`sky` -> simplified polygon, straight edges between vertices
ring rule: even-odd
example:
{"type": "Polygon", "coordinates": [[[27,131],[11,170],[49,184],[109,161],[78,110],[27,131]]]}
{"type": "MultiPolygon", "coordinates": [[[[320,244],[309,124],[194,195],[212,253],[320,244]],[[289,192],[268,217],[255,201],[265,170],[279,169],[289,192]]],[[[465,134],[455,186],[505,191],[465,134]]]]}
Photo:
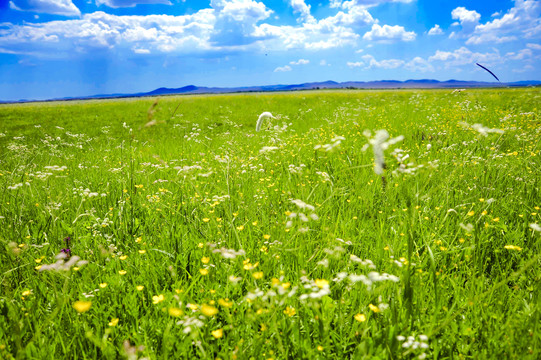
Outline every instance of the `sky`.
{"type": "Polygon", "coordinates": [[[490,75],[474,64],[479,63],[490,69],[504,82],[541,79],[541,0],[243,0],[0,0],[0,100],[45,99],[103,94],[147,92],[160,87],[177,88],[188,85],[228,87],[299,83],[331,80],[344,81],[399,80],[418,79],[494,81],[490,75]]]}

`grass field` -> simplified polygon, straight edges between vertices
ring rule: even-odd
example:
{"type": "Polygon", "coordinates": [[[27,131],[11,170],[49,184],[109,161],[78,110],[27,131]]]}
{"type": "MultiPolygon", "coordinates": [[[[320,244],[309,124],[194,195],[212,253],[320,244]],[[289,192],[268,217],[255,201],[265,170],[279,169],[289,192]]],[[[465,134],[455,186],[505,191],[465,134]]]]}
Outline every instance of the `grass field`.
{"type": "Polygon", "coordinates": [[[0,105],[0,359],[170,358],[239,359],[448,359],[539,359],[541,355],[541,191],[541,89],[496,89],[484,90],[333,91],[169,97],[117,100],[0,105]],[[276,115],[255,132],[258,115],[266,110],[276,115]]]}

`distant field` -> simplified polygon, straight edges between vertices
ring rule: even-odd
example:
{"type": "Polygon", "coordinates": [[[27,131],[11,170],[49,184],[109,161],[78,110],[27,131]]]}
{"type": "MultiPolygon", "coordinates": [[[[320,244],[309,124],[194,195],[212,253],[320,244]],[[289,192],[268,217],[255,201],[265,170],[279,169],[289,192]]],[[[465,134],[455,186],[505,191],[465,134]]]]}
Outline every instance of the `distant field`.
{"type": "Polygon", "coordinates": [[[541,355],[541,89],[500,89],[494,90],[313,91],[289,93],[242,94],[0,105],[0,358],[59,359],[69,358],[228,359],[445,359],[539,359],[541,355]],[[261,131],[255,132],[258,115],[267,110],[277,118],[264,121],[261,131]]]}

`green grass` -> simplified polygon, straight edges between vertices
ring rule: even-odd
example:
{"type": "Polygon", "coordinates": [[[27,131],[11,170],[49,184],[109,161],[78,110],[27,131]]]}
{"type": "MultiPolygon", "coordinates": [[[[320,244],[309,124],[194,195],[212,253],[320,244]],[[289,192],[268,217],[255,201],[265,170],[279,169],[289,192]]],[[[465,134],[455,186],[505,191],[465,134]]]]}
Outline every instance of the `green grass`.
{"type": "Polygon", "coordinates": [[[530,224],[540,224],[541,136],[539,89],[496,89],[454,93],[450,90],[366,91],[330,91],[236,95],[165,97],[149,112],[155,99],[140,99],[0,105],[0,358],[36,359],[85,358],[323,359],[328,358],[376,359],[451,358],[538,359],[541,355],[541,257],[541,235],[530,224]],[[385,174],[375,174],[372,148],[363,152],[365,130],[387,130],[392,138],[403,134],[404,140],[387,148],[385,174]],[[89,262],[63,270],[43,270],[54,264],[69,235],[71,254],[89,262]],[[261,132],[254,132],[259,113],[270,110],[277,118],[261,132]],[[404,162],[411,173],[401,172],[392,151],[398,148],[410,157],[404,162]],[[479,124],[505,132],[482,135],[462,123],[479,124]],[[337,135],[345,138],[333,151],[315,150],[316,145],[332,144],[337,135]],[[315,208],[300,209],[292,200],[299,199],[315,208]],[[152,119],[157,125],[144,127],[152,119]],[[276,150],[260,152],[266,146],[276,150]]]}

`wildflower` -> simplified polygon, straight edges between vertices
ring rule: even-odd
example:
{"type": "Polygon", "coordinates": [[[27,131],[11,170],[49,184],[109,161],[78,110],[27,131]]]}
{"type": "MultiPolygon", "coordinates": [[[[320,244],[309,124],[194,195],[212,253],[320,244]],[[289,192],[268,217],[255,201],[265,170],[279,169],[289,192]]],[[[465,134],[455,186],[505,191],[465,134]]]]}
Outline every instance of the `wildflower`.
{"type": "Polygon", "coordinates": [[[119,270],[118,273],[122,276],[126,274],[128,272],[125,270],[119,270]]]}
{"type": "Polygon", "coordinates": [[[210,260],[210,258],[208,257],[203,257],[201,260],[202,263],[204,264],[208,264],[210,260]]]}
{"type": "Polygon", "coordinates": [[[89,311],[91,307],[92,303],[91,301],[77,301],[73,303],[73,308],[79,313],[83,313],[89,311]]]}
{"type": "Polygon", "coordinates": [[[255,278],[253,279],[262,279],[264,275],[262,271],[258,271],[260,272],[255,272],[251,275],[255,278]]]}
{"type": "Polygon", "coordinates": [[[163,294],[159,294],[161,295],[156,295],[152,297],[153,304],[158,304],[163,301],[165,300],[165,298],[163,294]]]}
{"type": "Polygon", "coordinates": [[[209,270],[205,268],[200,268],[202,269],[199,269],[200,274],[204,276],[208,275],[209,271],[209,270]]]}
{"type": "Polygon", "coordinates": [[[379,307],[372,304],[369,304],[369,306],[370,310],[371,310],[376,313],[382,312],[381,311],[379,307]]]}
{"type": "Polygon", "coordinates": [[[139,285],[137,286],[136,287],[137,291],[141,291],[145,288],[144,287],[143,285],[139,285]]]}
{"type": "Polygon", "coordinates": [[[168,310],[169,315],[175,317],[180,317],[183,313],[184,312],[180,309],[175,307],[170,307],[168,310]]]}
{"type": "Polygon", "coordinates": [[[113,327],[117,326],[118,322],[119,322],[119,318],[113,318],[108,324],[108,326],[113,327]]]}
{"type": "Polygon", "coordinates": [[[123,255],[118,258],[121,260],[125,260],[129,257],[127,255],[123,255]]]}
{"type": "Polygon", "coordinates": [[[315,282],[316,285],[321,289],[329,286],[329,282],[327,280],[323,279],[316,279],[315,282]]]}
{"type": "Polygon", "coordinates": [[[466,214],[469,216],[472,216],[476,213],[473,211],[474,210],[470,211],[466,214]]]}
{"type": "Polygon", "coordinates": [[[504,248],[510,250],[518,251],[522,251],[522,248],[515,245],[505,245],[504,248]]]}
{"type": "Polygon", "coordinates": [[[204,304],[201,306],[201,310],[202,314],[208,317],[214,316],[219,312],[218,309],[211,305],[204,304]]]}
{"type": "Polygon", "coordinates": [[[218,300],[218,304],[224,307],[228,308],[232,307],[233,303],[233,302],[226,298],[227,299],[220,299],[218,300]]]}
{"type": "Polygon", "coordinates": [[[108,284],[106,283],[100,283],[99,286],[100,288],[104,288],[107,287],[108,284]]]}
{"type": "Polygon", "coordinates": [[[359,322],[363,322],[366,321],[366,316],[363,314],[357,313],[359,314],[354,315],[354,319],[359,322]]]}
{"type": "Polygon", "coordinates": [[[295,308],[294,308],[290,306],[289,306],[282,312],[285,314],[289,316],[290,317],[294,316],[296,313],[296,312],[295,308]]]}
{"type": "Polygon", "coordinates": [[[242,280],[242,277],[235,277],[234,275],[230,275],[228,278],[229,281],[233,283],[237,283],[242,280]]]}
{"type": "Polygon", "coordinates": [[[264,236],[263,234],[263,238],[266,240],[269,240],[271,236],[272,235],[266,234],[264,236]]]}
{"type": "Polygon", "coordinates": [[[280,149],[279,148],[275,146],[263,146],[265,147],[261,148],[259,152],[261,153],[270,152],[276,150],[280,149]]]}
{"type": "Polygon", "coordinates": [[[541,232],[541,226],[535,223],[533,223],[529,225],[531,229],[532,228],[535,231],[541,232]]]}
{"type": "Polygon", "coordinates": [[[25,297],[26,297],[32,294],[32,290],[26,290],[22,292],[22,296],[25,297]]]}
{"type": "Polygon", "coordinates": [[[381,175],[385,167],[384,152],[389,146],[403,140],[404,136],[400,136],[387,140],[389,137],[389,133],[385,130],[378,130],[373,138],[371,138],[371,133],[368,129],[363,132],[364,136],[368,138],[368,143],[361,150],[366,151],[371,144],[373,150],[374,156],[374,170],[376,174],[381,175]]]}
{"type": "Polygon", "coordinates": [[[202,218],[203,222],[207,223],[211,220],[208,218],[203,218],[203,220],[202,218]]]}
{"type": "Polygon", "coordinates": [[[138,254],[145,254],[146,252],[146,250],[142,249],[137,251],[140,253],[138,254]]]}
{"type": "Polygon", "coordinates": [[[499,129],[491,129],[480,124],[475,124],[471,125],[465,122],[461,122],[460,124],[465,127],[468,127],[476,131],[483,136],[488,136],[488,133],[496,133],[503,134],[504,132],[503,130],[499,129]]]}
{"type": "Polygon", "coordinates": [[[218,330],[211,331],[212,336],[217,339],[222,338],[223,336],[223,329],[216,329],[218,330]]]}

